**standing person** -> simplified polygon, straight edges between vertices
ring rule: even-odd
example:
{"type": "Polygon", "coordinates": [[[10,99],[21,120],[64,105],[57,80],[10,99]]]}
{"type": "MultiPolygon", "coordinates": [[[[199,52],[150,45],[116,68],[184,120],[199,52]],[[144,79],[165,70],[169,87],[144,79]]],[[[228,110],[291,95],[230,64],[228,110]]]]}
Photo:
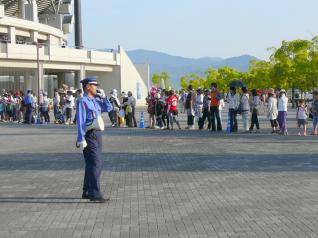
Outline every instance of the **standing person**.
{"type": "Polygon", "coordinates": [[[147,111],[149,115],[149,124],[148,128],[152,128],[151,129],[155,128],[155,100],[156,92],[153,90],[148,96],[146,99],[147,107],[147,111]]]}
{"type": "Polygon", "coordinates": [[[183,88],[181,94],[181,99],[180,99],[182,106],[182,113],[185,113],[186,111],[185,105],[186,103],[187,93],[183,88]]]}
{"type": "Polygon", "coordinates": [[[57,116],[59,112],[60,102],[60,97],[59,93],[57,89],[54,89],[53,105],[53,109],[55,122],[57,122],[58,119],[57,116]]]}
{"type": "Polygon", "coordinates": [[[218,91],[216,83],[212,83],[211,86],[211,110],[210,108],[211,116],[212,128],[212,132],[214,132],[217,130],[218,132],[222,131],[222,126],[220,116],[219,108],[220,104],[220,100],[222,99],[222,96],[220,92],[218,91]],[[217,126],[216,128],[215,119],[217,122],[217,126]]]}
{"type": "Polygon", "coordinates": [[[122,101],[121,102],[121,106],[125,113],[124,120],[125,120],[125,124],[124,127],[128,127],[129,120],[128,117],[127,107],[128,99],[128,95],[126,91],[122,91],[121,97],[122,101]]]}
{"type": "Polygon", "coordinates": [[[238,110],[240,103],[240,96],[237,94],[236,89],[235,87],[231,87],[227,97],[227,100],[229,104],[229,108],[230,132],[237,132],[238,130],[237,116],[238,110]]]}
{"type": "Polygon", "coordinates": [[[202,130],[204,126],[205,121],[207,118],[208,122],[208,130],[212,129],[211,128],[211,123],[210,110],[211,100],[210,93],[208,89],[204,89],[203,106],[203,115],[199,121],[199,130],[202,130]]]}
{"type": "Polygon", "coordinates": [[[299,99],[298,104],[296,116],[298,129],[298,135],[301,136],[303,134],[305,136],[307,136],[307,106],[304,99],[299,99]],[[301,127],[303,127],[303,132],[302,134],[301,131],[301,127]]]}
{"type": "Polygon", "coordinates": [[[112,89],[112,91],[110,93],[110,99],[109,99],[112,104],[113,108],[113,109],[110,113],[109,111],[109,115],[112,125],[112,127],[116,127],[119,126],[119,117],[118,115],[121,105],[117,95],[117,91],[116,89],[112,89]]]}
{"type": "Polygon", "coordinates": [[[80,101],[83,96],[83,94],[82,89],[78,89],[76,90],[76,94],[75,109],[75,116],[73,120],[73,122],[75,125],[77,121],[76,117],[77,118],[76,112],[78,111],[76,110],[78,106],[79,101],[80,101]]]}
{"type": "Polygon", "coordinates": [[[176,95],[174,90],[170,90],[169,92],[169,96],[167,101],[168,107],[167,112],[168,110],[168,114],[170,125],[171,125],[170,129],[172,130],[174,129],[173,127],[174,121],[180,130],[181,130],[181,127],[179,122],[177,118],[178,118],[178,101],[179,101],[176,95]]]}
{"type": "Polygon", "coordinates": [[[4,121],[5,117],[4,119],[5,114],[4,116],[5,112],[5,104],[4,100],[0,94],[0,120],[1,122],[4,121]]]}
{"type": "Polygon", "coordinates": [[[90,199],[90,201],[104,203],[110,199],[104,197],[100,189],[100,179],[102,171],[103,160],[102,159],[102,132],[104,129],[104,123],[100,113],[104,112],[108,112],[112,110],[111,104],[107,99],[103,90],[101,89],[97,89],[98,85],[96,77],[90,77],[82,80],[81,82],[83,86],[84,94],[78,104],[77,111],[77,129],[78,133],[76,147],[82,149],[85,160],[85,174],[84,178],[82,199],[90,199]]]}
{"type": "Polygon", "coordinates": [[[158,91],[155,97],[155,108],[156,124],[155,128],[160,129],[164,129],[163,120],[163,115],[165,108],[165,102],[163,98],[161,98],[161,96],[159,92],[158,91]]]}
{"type": "Polygon", "coordinates": [[[186,99],[185,105],[187,116],[187,125],[186,129],[194,130],[194,100],[195,96],[194,94],[193,87],[194,86],[190,85],[188,87],[188,93],[186,99]]]}
{"type": "Polygon", "coordinates": [[[314,95],[314,99],[312,103],[312,107],[311,110],[313,117],[313,133],[312,131],[311,135],[317,135],[318,133],[317,133],[318,117],[318,91],[316,91],[312,94],[314,95]]]}
{"type": "Polygon", "coordinates": [[[260,104],[261,106],[261,101],[260,97],[259,97],[256,89],[253,89],[252,92],[251,109],[252,116],[251,117],[251,124],[249,129],[250,133],[252,133],[254,128],[254,125],[256,125],[256,133],[260,133],[259,119],[258,119],[260,104]]]}
{"type": "Polygon", "coordinates": [[[49,109],[49,100],[47,96],[47,92],[44,92],[43,95],[43,101],[41,107],[41,113],[44,118],[45,122],[48,123],[50,122],[49,109]]]}
{"type": "Polygon", "coordinates": [[[199,121],[203,120],[202,119],[203,113],[203,99],[204,97],[203,92],[201,88],[198,88],[197,91],[197,93],[195,97],[194,107],[195,115],[196,120],[197,119],[198,123],[198,127],[200,125],[199,121]]]}
{"type": "Polygon", "coordinates": [[[32,95],[32,91],[30,90],[28,90],[27,93],[24,98],[25,107],[26,107],[25,119],[25,123],[27,124],[31,124],[32,122],[32,112],[34,103],[34,99],[32,95]]]}
{"type": "Polygon", "coordinates": [[[272,129],[272,134],[277,133],[278,133],[278,120],[277,122],[278,115],[277,100],[275,96],[276,95],[274,89],[269,89],[268,98],[268,109],[267,114],[268,118],[270,121],[272,129]]]}
{"type": "Polygon", "coordinates": [[[222,125],[223,125],[223,121],[222,114],[223,108],[225,107],[225,103],[223,97],[222,97],[219,104],[219,113],[221,124],[222,125]]]}
{"type": "Polygon", "coordinates": [[[286,120],[287,122],[287,113],[288,99],[286,95],[286,91],[283,89],[280,90],[280,91],[278,103],[278,119],[280,130],[280,134],[283,135],[288,135],[286,120]]]}
{"type": "Polygon", "coordinates": [[[71,124],[73,124],[72,119],[72,113],[74,105],[74,98],[72,92],[73,91],[67,91],[65,107],[66,113],[66,119],[65,123],[66,125],[71,124]]]}
{"type": "Polygon", "coordinates": [[[250,110],[249,97],[248,91],[246,87],[243,87],[242,90],[243,93],[241,98],[240,101],[240,112],[242,117],[243,123],[243,129],[245,133],[249,133],[249,114],[250,110]]]}
{"type": "Polygon", "coordinates": [[[135,116],[136,100],[131,91],[128,91],[128,98],[127,107],[129,108],[128,113],[128,119],[129,121],[128,126],[131,127],[137,127],[137,124],[135,116]]]}

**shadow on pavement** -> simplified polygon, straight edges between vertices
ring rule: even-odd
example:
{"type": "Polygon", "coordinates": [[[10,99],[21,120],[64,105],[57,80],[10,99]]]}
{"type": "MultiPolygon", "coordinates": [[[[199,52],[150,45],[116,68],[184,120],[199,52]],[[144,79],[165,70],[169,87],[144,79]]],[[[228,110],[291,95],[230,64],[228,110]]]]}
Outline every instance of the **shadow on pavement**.
{"type": "MultiPolygon", "coordinates": [[[[217,171],[221,171],[272,172],[295,171],[318,171],[318,159],[316,154],[254,154],[242,153],[238,154],[232,153],[227,153],[208,155],[197,153],[133,153],[118,152],[114,153],[103,153],[104,163],[104,170],[113,172],[130,171],[217,171]]],[[[50,171],[83,170],[84,164],[82,154],[78,153],[20,153],[18,154],[4,154],[0,155],[0,171],[6,171],[23,170],[50,171]]]]}

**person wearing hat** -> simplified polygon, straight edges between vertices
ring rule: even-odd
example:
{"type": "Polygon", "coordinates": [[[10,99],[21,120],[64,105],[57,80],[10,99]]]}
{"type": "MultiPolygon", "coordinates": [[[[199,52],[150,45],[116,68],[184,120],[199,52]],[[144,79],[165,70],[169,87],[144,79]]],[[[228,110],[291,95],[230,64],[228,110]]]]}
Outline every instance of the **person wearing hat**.
{"type": "Polygon", "coordinates": [[[85,160],[85,172],[82,198],[95,202],[103,203],[109,200],[109,198],[104,198],[100,190],[100,178],[102,170],[102,132],[104,129],[104,124],[101,115],[102,112],[108,112],[113,109],[111,104],[108,99],[107,99],[103,90],[98,88],[97,77],[88,77],[81,81],[84,93],[83,97],[79,100],[76,113],[77,117],[77,129],[78,133],[76,147],[82,149],[85,160]]]}
{"type": "Polygon", "coordinates": [[[270,121],[272,129],[272,134],[280,132],[278,130],[278,121],[277,123],[278,114],[277,101],[275,91],[274,89],[269,89],[268,94],[268,105],[267,116],[270,121]]]}
{"type": "Polygon", "coordinates": [[[288,135],[286,124],[287,116],[287,111],[288,99],[286,95],[286,91],[283,89],[281,89],[279,94],[278,107],[278,121],[280,129],[280,134],[283,135],[288,135]]]}

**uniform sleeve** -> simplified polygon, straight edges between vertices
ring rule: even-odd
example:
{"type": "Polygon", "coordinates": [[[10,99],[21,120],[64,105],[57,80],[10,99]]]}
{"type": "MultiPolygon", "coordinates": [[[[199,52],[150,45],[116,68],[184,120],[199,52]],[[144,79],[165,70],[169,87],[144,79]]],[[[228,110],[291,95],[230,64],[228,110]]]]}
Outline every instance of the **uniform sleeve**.
{"type": "Polygon", "coordinates": [[[112,107],[112,105],[110,105],[110,103],[107,98],[103,99],[96,99],[96,101],[99,105],[101,109],[102,112],[107,112],[111,111],[109,107],[111,106],[112,107]]]}
{"type": "Polygon", "coordinates": [[[77,123],[76,121],[78,134],[77,138],[77,142],[81,142],[85,140],[86,126],[86,111],[84,103],[81,99],[78,103],[77,112],[76,110],[76,115],[77,123]]]}

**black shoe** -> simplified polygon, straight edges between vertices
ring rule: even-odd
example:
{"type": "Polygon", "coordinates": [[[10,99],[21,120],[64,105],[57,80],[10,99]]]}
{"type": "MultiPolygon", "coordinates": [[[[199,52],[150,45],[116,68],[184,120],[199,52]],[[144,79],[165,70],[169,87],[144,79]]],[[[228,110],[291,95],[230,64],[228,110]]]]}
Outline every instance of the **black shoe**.
{"type": "Polygon", "coordinates": [[[83,192],[82,197],[82,199],[90,199],[87,193],[85,192],[83,192]]]}
{"type": "Polygon", "coordinates": [[[90,201],[93,202],[100,203],[104,203],[110,200],[110,198],[106,198],[100,197],[102,198],[90,198],[90,201]]]}

